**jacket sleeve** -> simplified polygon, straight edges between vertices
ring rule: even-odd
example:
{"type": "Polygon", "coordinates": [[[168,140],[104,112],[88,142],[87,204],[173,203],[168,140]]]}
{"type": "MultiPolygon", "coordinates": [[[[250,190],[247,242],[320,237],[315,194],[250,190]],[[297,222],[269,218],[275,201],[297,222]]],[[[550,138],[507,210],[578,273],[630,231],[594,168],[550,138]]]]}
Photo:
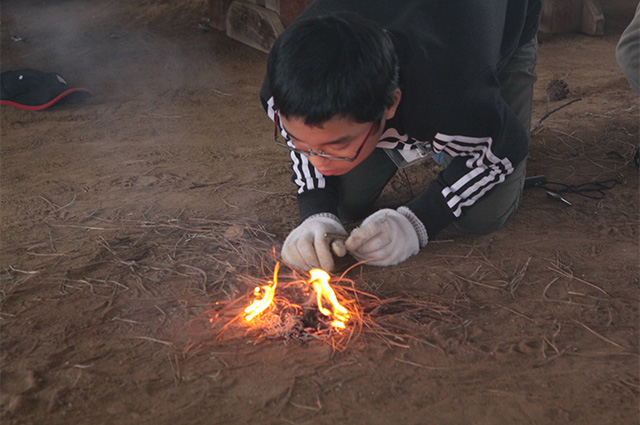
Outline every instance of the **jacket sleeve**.
{"type": "Polygon", "coordinates": [[[616,47],[616,58],[619,65],[633,89],[636,93],[640,94],[640,3],[637,7],[635,15],[631,22],[624,31],[616,47]]]}
{"type": "Polygon", "coordinates": [[[499,86],[492,70],[487,70],[484,77],[479,78],[458,96],[459,102],[453,102],[449,108],[443,108],[439,119],[440,129],[432,141],[432,146],[435,153],[444,152],[452,158],[448,166],[441,171],[424,192],[406,204],[424,224],[431,238],[452,222],[462,217],[466,210],[478,202],[505,179],[526,156],[528,151],[528,135],[514,113],[499,95],[499,86]]]}

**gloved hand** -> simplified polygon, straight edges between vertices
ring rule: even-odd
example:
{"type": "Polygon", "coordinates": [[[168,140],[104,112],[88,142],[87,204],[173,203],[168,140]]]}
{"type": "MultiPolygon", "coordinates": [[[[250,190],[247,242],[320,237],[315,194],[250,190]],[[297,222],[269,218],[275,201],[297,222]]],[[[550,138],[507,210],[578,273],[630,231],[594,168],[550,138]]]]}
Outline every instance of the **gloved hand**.
{"type": "Polygon", "coordinates": [[[304,221],[288,235],[284,243],[281,254],[284,261],[294,269],[306,271],[319,267],[327,271],[332,271],[335,265],[333,254],[342,257],[346,254],[345,243],[343,239],[332,239],[330,234],[344,235],[346,240],[347,233],[337,216],[330,213],[320,213],[309,217],[304,221]]]}
{"type": "Polygon", "coordinates": [[[396,210],[386,209],[379,210],[365,219],[359,227],[353,230],[345,243],[347,249],[353,257],[360,261],[369,260],[367,264],[382,266],[395,265],[418,253],[420,248],[426,246],[428,239],[427,231],[423,224],[408,207],[401,207],[396,210]]]}

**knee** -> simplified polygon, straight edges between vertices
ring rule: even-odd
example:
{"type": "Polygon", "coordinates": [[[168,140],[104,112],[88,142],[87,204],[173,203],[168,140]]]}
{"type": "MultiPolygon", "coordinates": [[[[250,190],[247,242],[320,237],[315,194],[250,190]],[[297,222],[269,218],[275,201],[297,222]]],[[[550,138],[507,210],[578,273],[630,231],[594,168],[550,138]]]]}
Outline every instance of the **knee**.
{"type": "Polygon", "coordinates": [[[472,233],[489,233],[500,229],[505,226],[515,213],[521,202],[526,171],[526,161],[522,161],[504,183],[496,187],[484,198],[468,209],[460,219],[456,222],[456,226],[462,230],[472,233]]]}
{"type": "Polygon", "coordinates": [[[486,214],[473,214],[473,212],[462,218],[456,222],[456,227],[465,232],[477,234],[485,234],[494,232],[503,228],[513,216],[517,209],[519,202],[516,202],[511,206],[501,215],[497,217],[486,214]]]}

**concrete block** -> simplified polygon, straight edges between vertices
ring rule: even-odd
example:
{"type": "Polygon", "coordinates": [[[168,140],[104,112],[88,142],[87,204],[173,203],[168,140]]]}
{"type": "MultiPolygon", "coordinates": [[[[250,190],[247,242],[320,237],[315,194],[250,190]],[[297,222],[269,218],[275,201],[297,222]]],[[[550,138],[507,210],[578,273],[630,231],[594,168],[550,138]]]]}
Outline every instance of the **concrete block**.
{"type": "Polygon", "coordinates": [[[212,27],[222,31],[226,31],[226,15],[232,0],[209,0],[209,16],[210,24],[212,27]]]}
{"type": "Polygon", "coordinates": [[[243,0],[234,0],[231,4],[226,15],[226,32],[227,36],[264,52],[268,53],[276,38],[284,31],[284,27],[280,18],[276,12],[243,0]]]}
{"type": "Polygon", "coordinates": [[[605,19],[599,4],[597,0],[584,0],[583,9],[582,25],[581,29],[584,33],[592,35],[604,35],[604,31],[605,19]]]}
{"type": "Polygon", "coordinates": [[[601,11],[598,0],[544,0],[540,24],[540,31],[550,33],[582,32],[592,35],[600,35],[604,34],[604,17],[601,11]]]}

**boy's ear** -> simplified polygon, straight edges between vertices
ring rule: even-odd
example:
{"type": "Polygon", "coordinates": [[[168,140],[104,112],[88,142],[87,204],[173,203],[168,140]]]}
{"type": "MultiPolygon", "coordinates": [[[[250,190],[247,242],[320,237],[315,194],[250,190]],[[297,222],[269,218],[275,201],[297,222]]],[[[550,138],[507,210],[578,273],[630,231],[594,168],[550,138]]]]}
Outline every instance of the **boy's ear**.
{"type": "Polygon", "coordinates": [[[396,112],[398,106],[400,102],[402,95],[400,88],[396,88],[393,93],[393,95],[394,101],[392,105],[386,109],[385,116],[387,120],[393,118],[396,112]]]}

